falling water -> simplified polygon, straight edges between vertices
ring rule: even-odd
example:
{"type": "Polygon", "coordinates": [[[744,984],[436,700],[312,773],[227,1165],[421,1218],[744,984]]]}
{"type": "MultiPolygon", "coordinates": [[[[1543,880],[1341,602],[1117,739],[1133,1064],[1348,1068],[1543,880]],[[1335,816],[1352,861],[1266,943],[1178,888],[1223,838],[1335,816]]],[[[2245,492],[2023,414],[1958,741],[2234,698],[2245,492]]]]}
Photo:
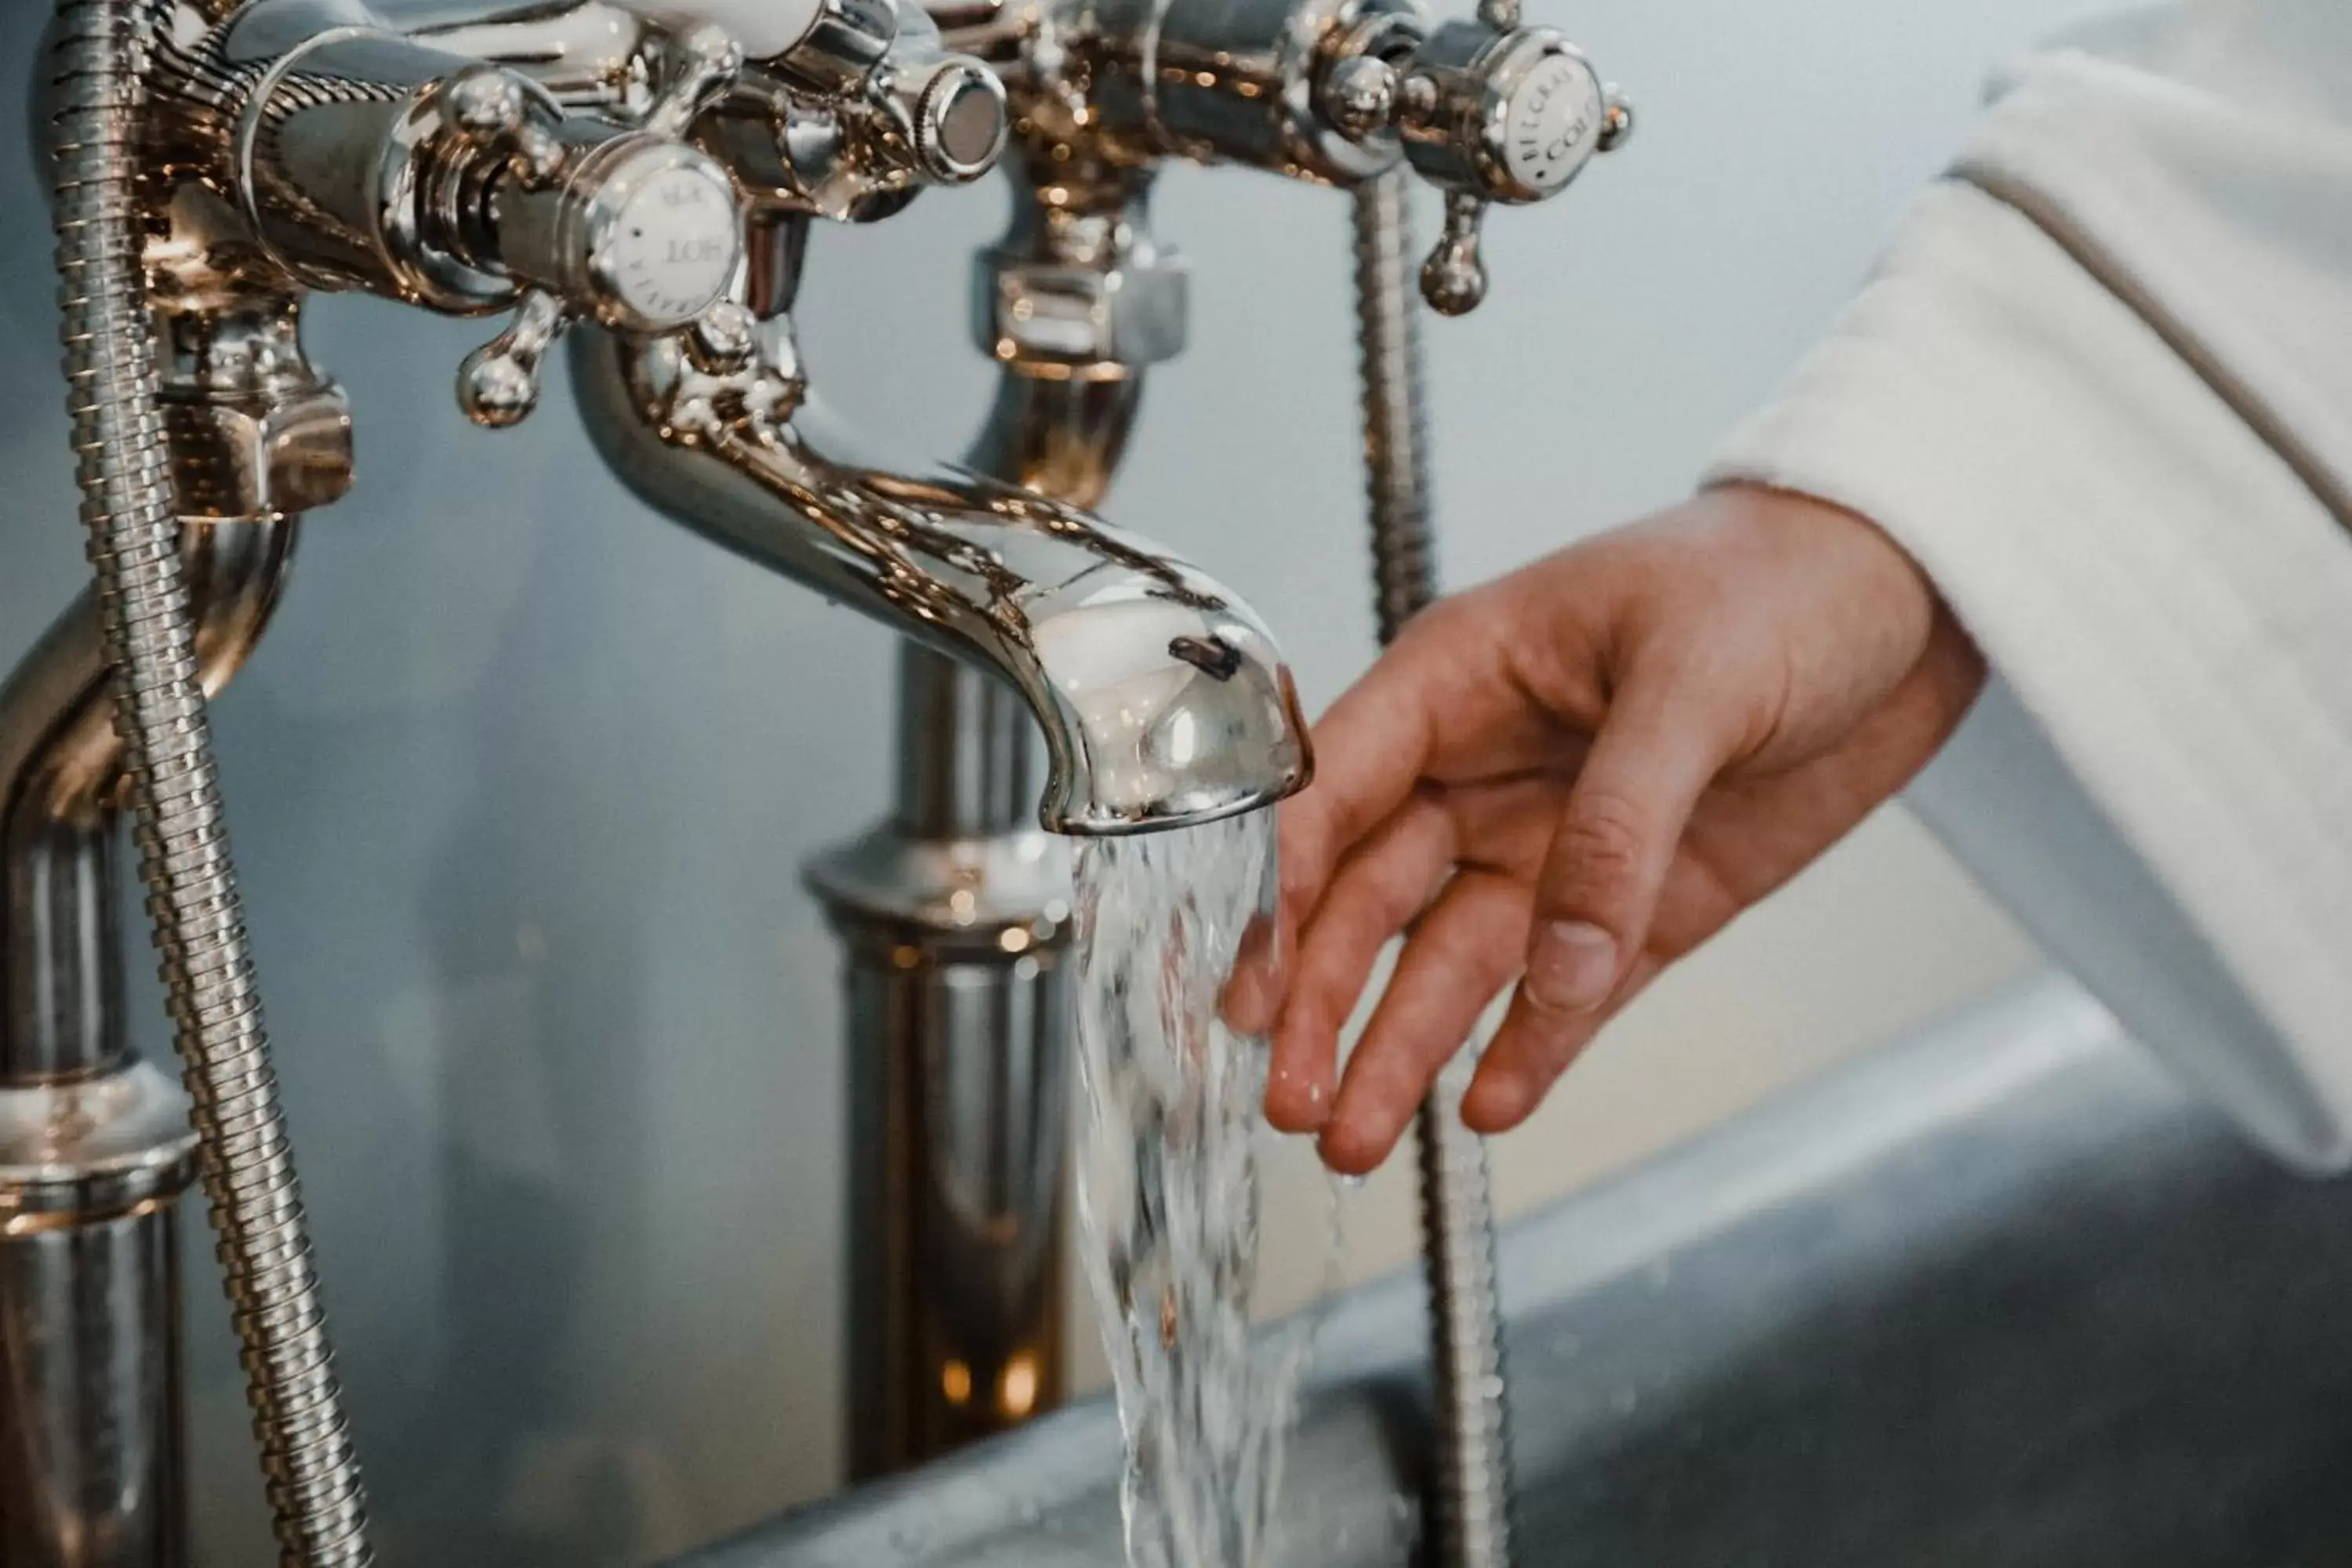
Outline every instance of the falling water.
{"type": "Polygon", "coordinates": [[[1092,841],[1078,851],[1079,1051],[1087,1107],[1078,1185],[1087,1267],[1100,1314],[1128,1448],[1123,1499],[1130,1568],[1259,1568],[1307,1333],[1302,1325],[1252,1342],[1250,1321],[1259,1223],[1258,1115],[1265,1080],[1265,1041],[1227,1029],[1218,1004],[1246,930],[1271,910],[1276,889],[1273,814],[1263,812],[1196,828],[1092,841]]]}

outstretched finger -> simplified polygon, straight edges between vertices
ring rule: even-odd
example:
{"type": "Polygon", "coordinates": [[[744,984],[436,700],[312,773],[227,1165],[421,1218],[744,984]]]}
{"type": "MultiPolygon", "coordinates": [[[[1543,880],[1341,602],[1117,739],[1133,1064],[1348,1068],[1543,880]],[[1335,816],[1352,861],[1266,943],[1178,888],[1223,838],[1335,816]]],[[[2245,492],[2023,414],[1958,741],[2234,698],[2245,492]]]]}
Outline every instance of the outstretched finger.
{"type": "Polygon", "coordinates": [[[1319,1147],[1327,1164],[1341,1173],[1367,1173],[1387,1157],[1443,1066],[1466,1042],[1485,1008],[1517,972],[1531,907],[1532,892],[1522,881],[1473,868],[1457,874],[1407,942],[1378,1008],[1352,1057],[1319,1147]]]}
{"type": "Polygon", "coordinates": [[[1383,947],[1423,910],[1442,887],[1456,850],[1453,818],[1439,801],[1416,795],[1381,824],[1345,859],[1305,928],[1274,1043],[1266,1101],[1268,1120],[1284,1131],[1318,1131],[1331,1109],[1339,1031],[1350,1016],[1383,947]]]}
{"type": "Polygon", "coordinates": [[[1313,732],[1318,769],[1312,785],[1283,806],[1280,846],[1283,911],[1294,931],[1321,903],[1328,882],[1353,847],[1406,801],[1445,749],[1473,744],[1519,702],[1497,667],[1495,641],[1471,600],[1456,600],[1428,610],[1318,721],[1313,732]]]}

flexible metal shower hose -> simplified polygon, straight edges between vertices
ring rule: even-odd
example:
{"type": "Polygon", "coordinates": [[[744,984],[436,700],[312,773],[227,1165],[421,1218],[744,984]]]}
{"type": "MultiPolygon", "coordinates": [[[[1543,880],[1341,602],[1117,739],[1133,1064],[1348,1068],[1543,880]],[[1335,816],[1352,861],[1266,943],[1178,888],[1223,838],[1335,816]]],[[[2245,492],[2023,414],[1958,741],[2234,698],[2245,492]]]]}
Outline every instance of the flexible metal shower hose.
{"type": "MultiPolygon", "coordinates": [[[[1451,1060],[1422,1103],[1416,1121],[1425,1259],[1430,1298],[1437,1442],[1433,1558],[1439,1568],[1507,1568],[1510,1559],[1510,1454],[1489,1173],[1483,1142],[1462,1124],[1458,1111],[1475,1061],[1466,1049],[1451,1060]]],[[[1397,168],[1355,188],[1352,200],[1362,416],[1379,637],[1385,647],[1435,595],[1423,384],[1406,175],[1397,168]]]]}
{"type": "Polygon", "coordinates": [[[348,1436],[236,889],[201,690],[159,407],[152,327],[144,300],[133,157],[146,7],[137,0],[61,0],[53,60],[57,100],[55,209],[68,405],[99,603],[115,678],[117,722],[132,777],[138,840],[179,1056],[194,1108],[204,1179],[243,1357],[283,1563],[302,1568],[352,1568],[368,1563],[362,1481],[348,1436]]]}

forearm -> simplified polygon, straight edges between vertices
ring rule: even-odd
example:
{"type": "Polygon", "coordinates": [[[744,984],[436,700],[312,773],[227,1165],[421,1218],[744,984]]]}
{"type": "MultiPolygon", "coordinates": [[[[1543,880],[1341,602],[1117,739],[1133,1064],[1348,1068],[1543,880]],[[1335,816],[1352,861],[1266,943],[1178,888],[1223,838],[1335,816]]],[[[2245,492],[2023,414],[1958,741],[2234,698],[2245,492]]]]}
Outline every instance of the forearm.
{"type": "MultiPolygon", "coordinates": [[[[2306,1163],[2342,1163],[2352,1152],[2352,984],[2340,959],[2352,934],[2352,556],[2337,493],[2346,423],[2315,417],[2336,403],[2327,379],[2352,361],[2306,353],[2246,315],[2281,303],[2242,301],[2191,266],[2219,217],[2209,203],[2175,215],[2189,241],[2167,248],[2127,177],[2103,192],[2074,148],[2037,160],[2028,139],[2005,128],[1979,145],[1979,173],[2005,170],[2042,198],[2080,187],[2088,211],[2056,214],[2124,268],[2144,294],[2135,299],[2035,216],[1965,184],[1932,192],[1842,328],[1725,451],[1714,475],[1815,494],[1874,519],[1919,561],[2006,679],[2059,767],[2137,857],[2232,995],[2193,1007],[2144,982],[2149,942],[2120,942],[2093,921],[2042,921],[2040,934],[2153,1046],[2175,1058],[2274,1148],[2306,1163]]],[[[1953,836],[1987,879],[2025,908],[2058,904],[2045,859],[2004,858],[1964,827],[1953,836]]],[[[2014,771],[1975,780],[1985,812],[2014,831],[2037,817],[2008,798],[2014,771]]],[[[2344,331],[2325,281],[2299,296],[2313,335],[2344,331]]],[[[2284,252],[2262,233],[2251,251],[2283,268],[2284,252]]],[[[2108,159],[2129,176],[2153,178],[2127,159],[2108,159]]]]}

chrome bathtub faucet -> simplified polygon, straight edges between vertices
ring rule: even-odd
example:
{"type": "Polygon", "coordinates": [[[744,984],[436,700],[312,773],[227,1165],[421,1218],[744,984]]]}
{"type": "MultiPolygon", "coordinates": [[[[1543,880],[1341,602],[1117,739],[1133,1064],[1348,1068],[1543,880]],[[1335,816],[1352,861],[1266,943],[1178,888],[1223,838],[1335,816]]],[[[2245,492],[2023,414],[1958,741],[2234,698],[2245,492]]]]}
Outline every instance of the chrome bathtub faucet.
{"type": "Polygon", "coordinates": [[[56,204],[81,474],[101,582],[0,689],[0,1317],[32,1335],[12,1344],[11,1429],[80,1434],[74,1451],[22,1444],[0,1458],[0,1555],[32,1568],[170,1568],[185,1555],[170,1223],[193,1145],[211,1194],[280,1543],[288,1563],[365,1564],[364,1493],[341,1406],[224,836],[205,707],[259,636],[282,584],[298,518],[351,488],[351,411],[302,353],[299,310],[311,293],[360,290],[442,314],[510,318],[458,371],[457,403],[478,424],[510,426],[537,406],[548,353],[566,337],[583,417],[620,479],[670,515],[997,679],[1047,741],[1048,766],[1025,808],[1062,833],[1146,831],[1270,803],[1307,776],[1305,731],[1278,649],[1246,605],[1192,565],[1065,502],[953,468],[877,468],[824,422],[794,349],[791,308],[811,222],[885,219],[929,186],[965,184],[992,168],[1008,137],[1007,95],[990,66],[949,47],[921,9],[871,0],[709,7],[583,4],[411,31],[344,0],[63,0],[43,70],[37,121],[58,127],[56,204]],[[114,859],[126,777],[144,830],[149,882],[191,1100],[126,1051],[114,859]],[[1195,738],[1181,756],[1156,742],[1143,714],[1195,738]]]}

